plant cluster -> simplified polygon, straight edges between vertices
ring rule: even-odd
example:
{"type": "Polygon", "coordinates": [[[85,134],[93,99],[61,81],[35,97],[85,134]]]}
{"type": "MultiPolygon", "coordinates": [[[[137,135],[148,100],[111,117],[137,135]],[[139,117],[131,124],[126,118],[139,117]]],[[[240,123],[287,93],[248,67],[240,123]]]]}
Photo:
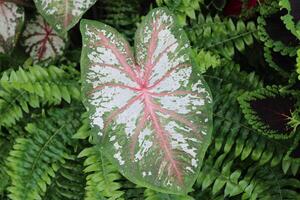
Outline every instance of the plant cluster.
{"type": "MultiPolygon", "coordinates": [[[[107,199],[185,200],[200,199],[215,200],[232,199],[295,200],[300,198],[300,14],[300,5],[298,0],[112,0],[0,0],[0,200],[67,200],[84,199],[88,200],[107,199]],[[109,74],[99,79],[92,76],[92,61],[99,61],[92,54],[110,45],[104,42],[106,37],[117,36],[113,38],[119,42],[115,49],[125,49],[127,60],[131,59],[131,53],[141,55],[136,57],[137,62],[147,65],[147,58],[143,57],[147,39],[142,30],[147,29],[151,21],[149,14],[157,12],[155,8],[172,12],[178,23],[172,28],[177,30],[175,37],[181,46],[187,45],[189,39],[191,49],[168,53],[171,59],[177,60],[179,55],[188,55],[194,70],[192,78],[197,81],[203,78],[208,84],[202,87],[209,92],[200,94],[212,95],[212,103],[207,110],[201,110],[204,117],[207,113],[209,123],[200,115],[192,115],[194,124],[211,129],[210,139],[205,142],[199,165],[189,180],[193,189],[180,192],[166,188],[157,180],[158,187],[149,186],[117,164],[113,158],[113,150],[109,145],[114,139],[112,134],[103,142],[99,142],[99,134],[91,122],[91,116],[94,106],[88,103],[90,83],[110,79],[109,74]],[[95,40],[93,30],[99,30],[96,34],[104,36],[101,42],[95,40]],[[212,124],[208,117],[212,114],[212,124]]],[[[156,109],[176,117],[179,122],[193,126],[177,115],[157,106],[156,109]]],[[[138,123],[142,126],[149,117],[154,115],[150,108],[138,123]]],[[[124,127],[111,123],[108,130],[122,133],[124,127]]],[[[102,99],[106,100],[111,94],[105,93],[95,99],[95,104],[102,99]]],[[[130,148],[126,148],[130,159],[130,148]]],[[[185,87],[186,91],[190,92],[190,87],[185,87]]],[[[115,110],[107,110],[113,114],[115,110]]],[[[122,146],[129,145],[125,141],[122,146]]]]}

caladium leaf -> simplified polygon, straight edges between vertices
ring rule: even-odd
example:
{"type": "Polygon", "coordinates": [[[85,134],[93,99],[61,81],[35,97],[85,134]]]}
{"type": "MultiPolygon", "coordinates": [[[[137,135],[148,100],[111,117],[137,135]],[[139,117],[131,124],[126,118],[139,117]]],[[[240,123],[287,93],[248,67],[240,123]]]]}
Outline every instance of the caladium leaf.
{"type": "Polygon", "coordinates": [[[15,45],[18,36],[24,21],[24,12],[23,8],[18,6],[14,3],[10,2],[6,2],[2,0],[0,0],[0,53],[8,53],[12,50],[15,45]]]}
{"type": "Polygon", "coordinates": [[[27,25],[23,35],[25,39],[24,44],[26,47],[26,52],[30,54],[33,59],[35,63],[40,62],[47,62],[56,58],[63,53],[65,46],[65,39],[58,36],[56,31],[50,26],[47,23],[41,16],[37,16],[36,18],[30,21],[27,25]]]}
{"type": "Polygon", "coordinates": [[[81,20],[81,32],[83,36],[83,46],[81,62],[83,85],[84,103],[89,110],[92,129],[98,136],[102,147],[107,156],[119,169],[122,174],[135,183],[158,191],[179,194],[189,192],[194,182],[210,138],[212,118],[211,95],[206,84],[199,74],[194,73],[189,55],[190,47],[187,37],[182,29],[178,25],[173,16],[167,9],[159,8],[152,11],[148,14],[136,32],[135,43],[136,54],[135,58],[127,41],[113,28],[102,23],[88,20],[81,20]]]}
{"type": "Polygon", "coordinates": [[[97,0],[34,0],[36,6],[41,14],[47,21],[57,32],[62,33],[66,32],[70,29],[79,21],[82,16],[97,0]]]}

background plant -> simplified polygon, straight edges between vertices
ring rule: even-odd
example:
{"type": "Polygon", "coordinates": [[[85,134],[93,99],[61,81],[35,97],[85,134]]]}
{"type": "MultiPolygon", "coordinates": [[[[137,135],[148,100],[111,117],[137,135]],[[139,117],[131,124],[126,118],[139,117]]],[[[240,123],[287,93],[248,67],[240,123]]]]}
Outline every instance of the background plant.
{"type": "Polygon", "coordinates": [[[75,21],[72,26],[61,32],[50,25],[50,18],[44,18],[39,15],[45,16],[44,11],[37,7],[39,1],[0,0],[0,6],[13,21],[8,21],[0,14],[0,75],[0,199],[7,199],[130,199],[299,199],[299,167],[300,163],[299,154],[299,74],[300,64],[299,19],[300,8],[296,0],[266,0],[262,1],[242,0],[165,0],[161,1],[123,0],[99,0],[82,12],[84,18],[98,20],[114,27],[132,42],[132,37],[142,18],[154,7],[166,6],[175,13],[189,37],[193,50],[191,55],[210,87],[213,94],[214,104],[214,120],[213,139],[208,149],[199,175],[193,191],[186,196],[163,194],[135,185],[120,175],[116,168],[109,162],[95,144],[95,139],[90,132],[87,115],[81,101],[80,67],[79,63],[82,44],[78,25],[75,21]],[[32,35],[28,30],[35,30],[32,35]],[[37,29],[42,24],[43,28],[37,29]]]}

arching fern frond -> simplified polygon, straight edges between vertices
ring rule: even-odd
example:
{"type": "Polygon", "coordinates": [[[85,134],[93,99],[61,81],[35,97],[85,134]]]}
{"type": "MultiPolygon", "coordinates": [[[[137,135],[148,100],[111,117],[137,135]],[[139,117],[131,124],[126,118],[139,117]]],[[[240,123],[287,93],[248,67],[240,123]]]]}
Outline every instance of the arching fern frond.
{"type": "Polygon", "coordinates": [[[209,15],[204,17],[201,13],[198,17],[198,19],[192,22],[192,28],[187,30],[189,37],[192,42],[197,49],[202,49],[209,50],[217,54],[219,54],[223,57],[230,60],[234,54],[236,50],[243,51],[245,47],[251,45],[257,36],[257,32],[255,23],[250,21],[246,23],[241,20],[239,20],[235,23],[229,18],[222,19],[217,15],[213,17],[209,15]]]}
{"type": "Polygon", "coordinates": [[[221,59],[219,55],[214,53],[210,51],[206,51],[202,49],[198,52],[196,51],[198,50],[193,50],[191,54],[195,63],[196,68],[197,72],[203,73],[209,68],[215,68],[221,65],[221,59]]]}
{"type": "Polygon", "coordinates": [[[48,200],[80,200],[84,199],[84,187],[85,177],[83,173],[83,169],[82,160],[75,157],[77,156],[73,155],[70,155],[68,159],[66,161],[58,170],[54,179],[48,189],[43,199],[48,200]]]}
{"type": "Polygon", "coordinates": [[[120,191],[121,185],[118,181],[121,177],[116,168],[105,158],[103,154],[100,150],[100,147],[96,145],[85,149],[79,154],[79,157],[87,157],[84,163],[86,167],[83,171],[87,174],[86,181],[86,188],[85,200],[93,200],[97,199],[101,200],[108,199],[112,199],[110,200],[116,199],[120,200],[125,199],[122,197],[124,192],[120,191]]]}
{"type": "Polygon", "coordinates": [[[70,74],[59,68],[51,65],[49,68],[43,68],[39,66],[30,66],[25,71],[22,67],[17,70],[7,70],[2,76],[0,82],[0,109],[1,113],[0,120],[0,126],[10,127],[23,117],[23,112],[28,113],[30,108],[35,108],[47,105],[55,105],[59,104],[64,100],[69,103],[73,99],[80,100],[80,95],[79,86],[77,82],[70,74]]]}
{"type": "Polygon", "coordinates": [[[8,173],[11,180],[11,186],[8,187],[9,194],[9,198],[13,200],[31,200],[42,199],[56,172],[69,156],[69,151],[66,145],[72,143],[71,138],[78,126],[79,122],[77,121],[79,110],[71,108],[69,109],[63,109],[49,110],[46,114],[46,116],[37,118],[35,122],[28,124],[25,128],[29,136],[17,138],[12,150],[9,153],[7,160],[8,173]]]}

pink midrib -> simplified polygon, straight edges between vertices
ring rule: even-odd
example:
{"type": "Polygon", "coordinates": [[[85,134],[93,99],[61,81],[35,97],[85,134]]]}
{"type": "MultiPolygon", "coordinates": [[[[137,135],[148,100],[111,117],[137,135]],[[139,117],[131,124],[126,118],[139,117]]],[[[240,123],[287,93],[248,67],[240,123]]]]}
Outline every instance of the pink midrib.
{"type": "MultiPolygon", "coordinates": [[[[196,131],[196,127],[190,122],[184,118],[174,112],[170,111],[159,106],[153,103],[151,95],[156,96],[175,95],[188,94],[186,93],[193,94],[190,92],[184,92],[164,93],[152,93],[148,89],[153,88],[158,85],[161,81],[170,76],[173,71],[181,67],[186,67],[188,64],[181,64],[172,69],[159,80],[149,87],[149,80],[151,76],[154,66],[159,60],[163,56],[162,54],[167,52],[175,43],[170,44],[158,57],[155,61],[155,63],[152,63],[152,57],[155,50],[158,39],[158,34],[162,27],[157,28],[154,22],[154,30],[151,36],[149,44],[148,55],[145,66],[145,71],[141,80],[132,69],[127,62],[125,57],[120,53],[115,45],[110,45],[109,40],[103,33],[98,34],[102,42],[103,41],[102,45],[107,48],[112,50],[119,62],[123,67],[124,72],[139,85],[139,88],[132,88],[128,86],[115,85],[115,87],[119,87],[126,88],[132,90],[136,92],[141,92],[140,94],[129,100],[129,102],[121,108],[113,112],[107,119],[105,123],[105,127],[112,122],[117,115],[123,112],[136,101],[143,98],[144,106],[144,115],[138,123],[138,129],[142,130],[145,125],[148,118],[152,121],[153,128],[157,134],[157,139],[164,152],[166,160],[170,163],[170,165],[173,170],[173,174],[177,179],[179,184],[183,184],[183,177],[180,169],[177,162],[174,158],[173,152],[168,139],[167,132],[163,129],[159,119],[156,113],[156,111],[167,114],[171,117],[192,128],[192,131],[196,131]]],[[[139,133],[135,132],[135,133],[132,139],[132,143],[130,148],[132,159],[135,146],[139,133]]],[[[108,83],[101,86],[94,88],[93,92],[94,91],[103,87],[108,86],[108,83]]],[[[105,66],[106,67],[115,67],[110,65],[105,66]]],[[[137,69],[139,73],[139,65],[137,69]]],[[[110,86],[114,87],[113,85],[110,86]]]]}
{"type": "Polygon", "coordinates": [[[69,0],[65,0],[65,7],[64,20],[63,22],[64,28],[67,28],[72,18],[72,16],[69,12],[70,9],[69,0]]]}
{"type": "Polygon", "coordinates": [[[107,48],[112,50],[112,51],[124,68],[123,70],[137,83],[140,85],[141,85],[141,80],[139,78],[131,68],[127,62],[125,57],[121,54],[120,53],[115,45],[110,45],[109,40],[105,37],[103,33],[99,33],[99,36],[104,43],[103,45],[107,48]]]}
{"type": "Polygon", "coordinates": [[[154,105],[153,107],[152,99],[148,94],[144,94],[144,98],[145,112],[149,113],[149,115],[153,123],[152,122],[153,127],[156,132],[158,136],[158,140],[164,150],[166,159],[170,162],[171,166],[173,169],[175,173],[174,175],[175,175],[177,179],[179,184],[181,184],[183,183],[183,179],[182,174],[178,166],[177,165],[177,161],[173,159],[173,153],[169,144],[168,138],[166,136],[165,132],[161,126],[160,122],[154,110],[154,105]]]}
{"type": "Polygon", "coordinates": [[[44,25],[44,31],[46,32],[45,35],[44,39],[42,41],[41,46],[38,51],[38,60],[41,60],[46,50],[46,44],[49,39],[50,34],[51,36],[52,29],[50,28],[45,24],[44,25]]]}

